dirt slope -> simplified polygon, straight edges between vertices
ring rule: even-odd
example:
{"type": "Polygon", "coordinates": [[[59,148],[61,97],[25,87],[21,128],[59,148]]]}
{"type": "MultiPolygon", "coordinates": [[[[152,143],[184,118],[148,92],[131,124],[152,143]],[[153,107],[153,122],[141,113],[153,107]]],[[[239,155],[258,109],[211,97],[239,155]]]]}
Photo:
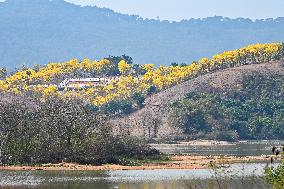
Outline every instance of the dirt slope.
{"type": "Polygon", "coordinates": [[[212,91],[225,94],[231,91],[240,89],[242,78],[247,75],[257,72],[258,73],[272,73],[284,75],[284,61],[275,62],[247,65],[234,68],[230,68],[201,76],[191,80],[187,81],[147,98],[145,102],[145,107],[142,109],[122,118],[117,118],[109,123],[114,126],[114,131],[118,134],[126,133],[137,136],[165,138],[169,138],[173,139],[181,133],[180,129],[170,126],[175,124],[169,122],[168,117],[169,117],[170,105],[174,102],[185,97],[185,95],[191,91],[211,92],[212,91]]]}

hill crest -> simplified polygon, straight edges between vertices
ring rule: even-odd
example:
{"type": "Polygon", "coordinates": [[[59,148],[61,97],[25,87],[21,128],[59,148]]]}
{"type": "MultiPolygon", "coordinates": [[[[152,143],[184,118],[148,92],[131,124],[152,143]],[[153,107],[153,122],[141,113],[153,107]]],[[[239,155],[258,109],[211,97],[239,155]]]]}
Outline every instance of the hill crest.
{"type": "Polygon", "coordinates": [[[153,63],[156,65],[168,65],[173,62],[188,63],[203,57],[209,57],[217,52],[221,52],[227,49],[234,49],[239,48],[248,44],[259,43],[265,43],[273,41],[284,41],[282,33],[284,32],[284,18],[258,20],[254,22],[248,19],[231,19],[220,17],[215,17],[203,19],[192,19],[179,22],[170,22],[151,19],[143,19],[136,15],[128,15],[117,13],[109,9],[94,7],[82,7],[65,2],[62,0],[55,0],[51,1],[47,0],[34,1],[22,0],[17,1],[9,0],[0,4],[1,9],[0,14],[1,23],[0,24],[0,39],[1,43],[0,52],[1,56],[0,61],[0,65],[13,69],[24,64],[28,66],[35,64],[45,64],[48,62],[57,62],[76,57],[80,59],[87,57],[101,59],[110,55],[119,55],[126,54],[134,58],[134,62],[141,64],[146,63],[153,63]]]}

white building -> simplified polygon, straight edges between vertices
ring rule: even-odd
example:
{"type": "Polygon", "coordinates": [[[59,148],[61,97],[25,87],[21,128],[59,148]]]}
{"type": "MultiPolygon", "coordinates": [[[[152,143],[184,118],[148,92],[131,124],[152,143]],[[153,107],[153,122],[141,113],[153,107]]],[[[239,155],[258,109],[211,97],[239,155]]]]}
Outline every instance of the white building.
{"type": "Polygon", "coordinates": [[[116,77],[111,77],[113,78],[76,78],[66,79],[59,84],[58,87],[60,89],[78,89],[89,88],[99,86],[104,86],[113,81],[117,79],[116,77]]]}

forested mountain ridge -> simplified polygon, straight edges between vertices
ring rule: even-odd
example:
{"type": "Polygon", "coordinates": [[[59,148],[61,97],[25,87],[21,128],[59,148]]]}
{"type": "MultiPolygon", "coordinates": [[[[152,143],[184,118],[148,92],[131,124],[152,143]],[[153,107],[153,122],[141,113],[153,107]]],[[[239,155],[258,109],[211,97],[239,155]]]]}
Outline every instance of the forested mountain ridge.
{"type": "Polygon", "coordinates": [[[80,59],[87,57],[98,59],[112,55],[119,55],[126,54],[131,56],[136,63],[153,63],[157,65],[168,65],[173,62],[186,63],[190,63],[205,56],[211,56],[217,52],[223,51],[227,49],[235,49],[248,44],[257,43],[262,43],[274,41],[283,41],[284,23],[284,18],[259,20],[255,21],[241,18],[237,19],[230,19],[221,17],[217,17],[202,19],[192,19],[179,22],[173,22],[145,19],[136,16],[132,16],[116,13],[111,10],[94,7],[82,7],[71,4],[61,0],[8,0],[0,4],[0,40],[1,44],[0,49],[0,65],[13,69],[24,64],[28,66],[35,64],[46,64],[47,62],[60,61],[76,57],[80,59]]]}

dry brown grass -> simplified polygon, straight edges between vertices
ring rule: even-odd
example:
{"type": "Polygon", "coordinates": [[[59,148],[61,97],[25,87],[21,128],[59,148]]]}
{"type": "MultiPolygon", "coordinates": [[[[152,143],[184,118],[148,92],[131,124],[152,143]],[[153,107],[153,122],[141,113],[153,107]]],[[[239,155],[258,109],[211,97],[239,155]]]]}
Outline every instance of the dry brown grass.
{"type": "Polygon", "coordinates": [[[230,68],[212,73],[203,75],[191,80],[189,80],[152,96],[148,97],[145,102],[145,107],[140,110],[135,112],[132,114],[122,118],[115,119],[110,122],[114,127],[114,131],[119,134],[126,133],[137,136],[149,136],[149,127],[150,127],[150,134],[152,137],[165,138],[174,138],[182,133],[180,130],[170,126],[168,119],[170,107],[171,104],[176,101],[184,98],[186,94],[192,91],[201,92],[217,92],[225,95],[230,92],[241,88],[241,83],[245,75],[249,75],[255,73],[273,73],[281,75],[284,75],[284,61],[276,61],[267,63],[246,65],[240,67],[230,68]],[[151,126],[147,127],[147,122],[151,119],[159,119],[159,126],[157,136],[154,135],[154,128],[151,126]]]}

